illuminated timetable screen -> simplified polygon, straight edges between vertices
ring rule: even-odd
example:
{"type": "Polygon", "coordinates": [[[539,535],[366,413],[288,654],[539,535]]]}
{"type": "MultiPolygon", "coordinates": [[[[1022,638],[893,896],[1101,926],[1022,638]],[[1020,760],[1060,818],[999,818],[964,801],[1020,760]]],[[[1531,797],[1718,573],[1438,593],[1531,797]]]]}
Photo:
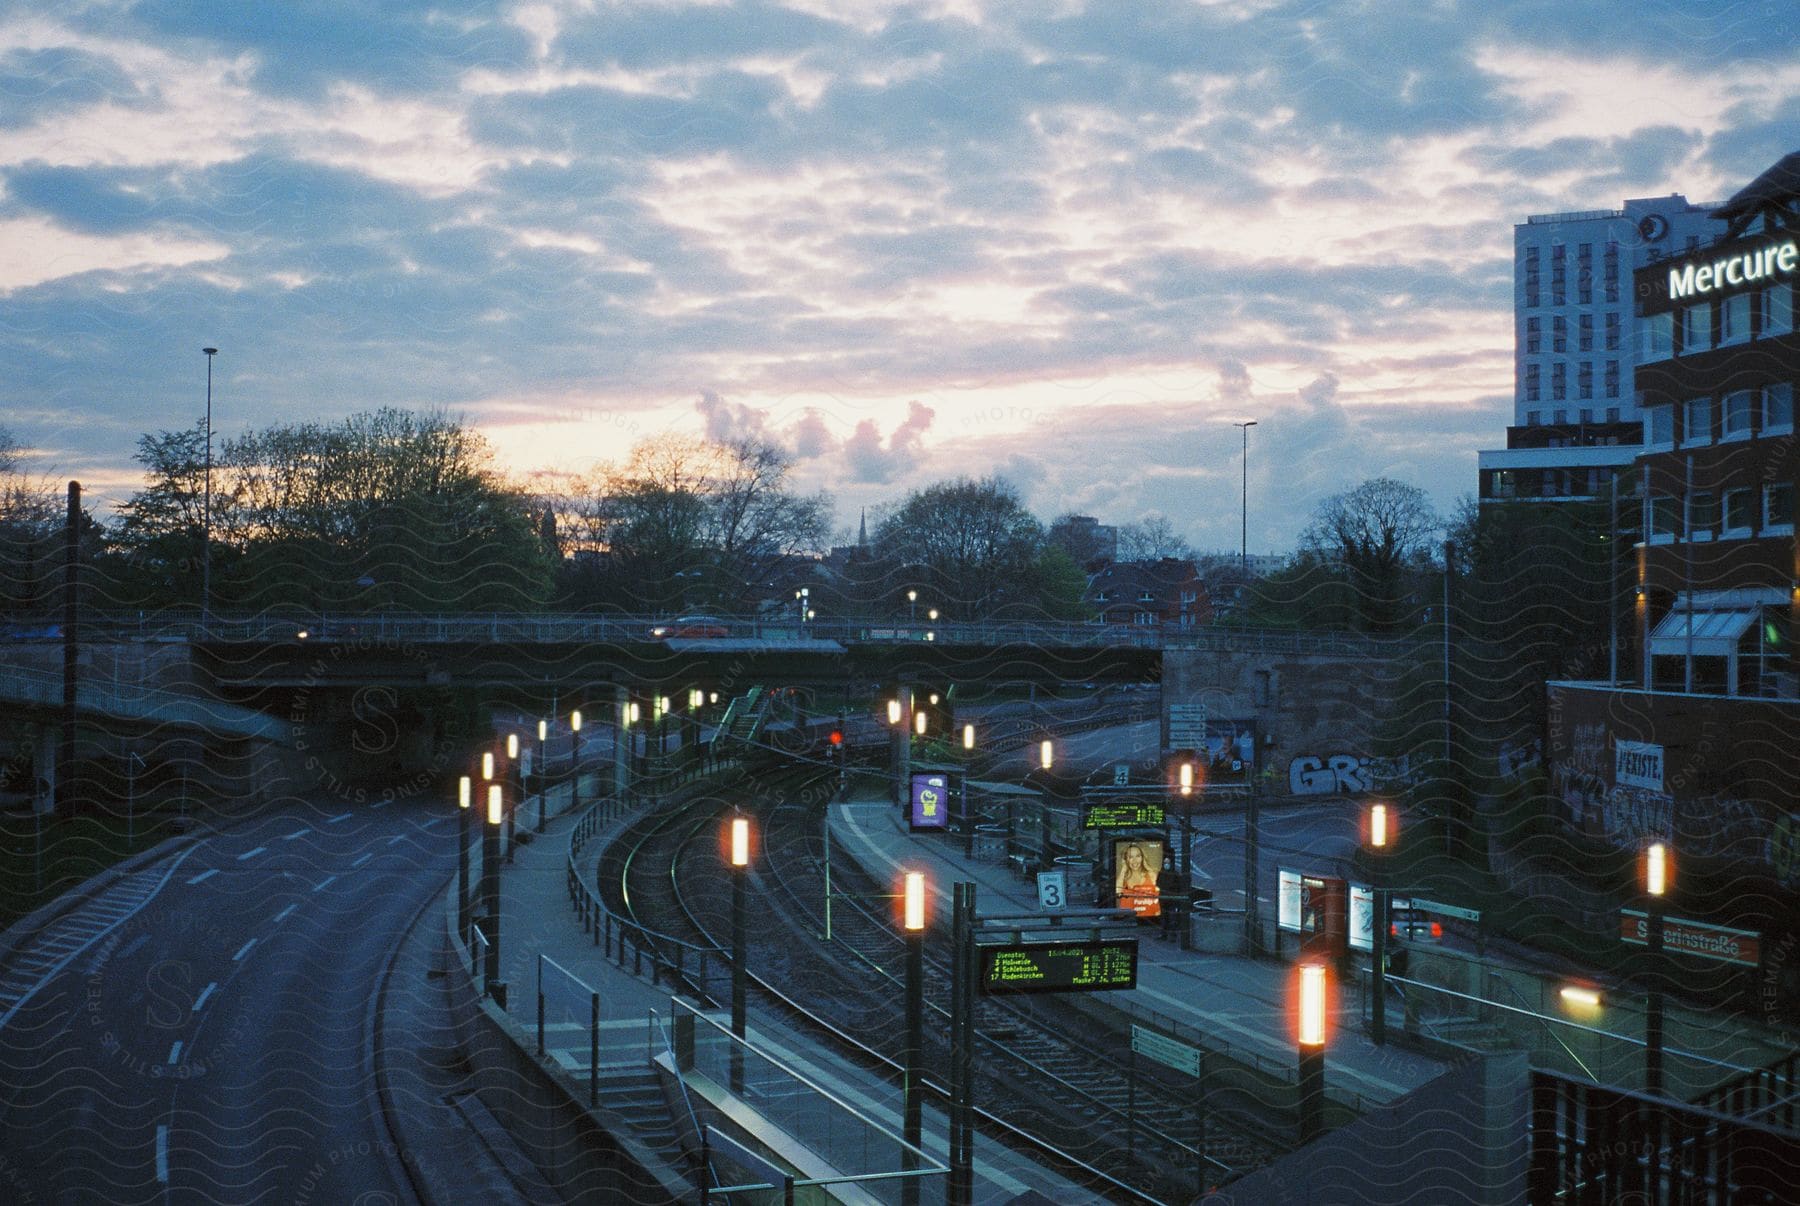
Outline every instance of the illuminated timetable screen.
{"type": "Polygon", "coordinates": [[[1166,810],[1161,802],[1089,802],[1084,805],[1083,827],[1087,829],[1150,827],[1163,827],[1166,822],[1166,810]]]}
{"type": "Polygon", "coordinates": [[[1136,988],[1138,945],[1136,938],[1107,940],[1066,942],[1033,942],[1006,946],[994,945],[981,947],[981,991],[987,994],[1068,991],[1126,990],[1136,988]]]}

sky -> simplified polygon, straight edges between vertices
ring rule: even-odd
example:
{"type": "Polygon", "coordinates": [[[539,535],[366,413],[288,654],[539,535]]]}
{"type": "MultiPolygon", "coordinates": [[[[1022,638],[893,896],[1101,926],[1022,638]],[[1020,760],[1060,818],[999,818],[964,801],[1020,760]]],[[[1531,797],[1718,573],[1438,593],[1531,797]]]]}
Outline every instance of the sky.
{"type": "Polygon", "coordinates": [[[840,525],[942,477],[1004,475],[1042,519],[1073,511],[1118,524],[1163,514],[1199,549],[1236,549],[1243,489],[1251,552],[1286,551],[1320,499],[1380,474],[1421,486],[1444,512],[1475,488],[1475,451],[1501,446],[1512,411],[1511,228],[1530,214],[1616,207],[1628,196],[1723,200],[1800,142],[1800,13],[1783,0],[1268,3],[795,0],[791,3],[302,1],[278,4],[62,0],[0,8],[0,419],[54,478],[76,477],[103,508],[137,489],[136,438],[200,421],[212,345],[214,426],[219,435],[388,406],[445,409],[485,433],[508,473],[540,485],[589,471],[653,435],[762,433],[794,453],[798,486],[832,491],[840,525]]]}

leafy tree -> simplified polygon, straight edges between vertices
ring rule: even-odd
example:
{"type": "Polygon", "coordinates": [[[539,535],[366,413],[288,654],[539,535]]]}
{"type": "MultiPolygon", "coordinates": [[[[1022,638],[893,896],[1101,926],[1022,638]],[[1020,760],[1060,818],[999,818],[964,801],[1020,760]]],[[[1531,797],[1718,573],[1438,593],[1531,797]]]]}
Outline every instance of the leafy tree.
{"type": "MultiPolygon", "coordinates": [[[[1042,602],[1033,586],[1034,572],[1046,543],[1043,528],[1024,506],[1016,489],[1002,478],[961,478],[935,483],[911,494],[879,523],[873,538],[878,554],[910,571],[938,608],[949,618],[990,618],[1012,610],[1042,612],[1042,602]]],[[[896,586],[902,595],[910,586],[903,581],[896,586]]]]}
{"type": "Polygon", "coordinates": [[[1387,478],[1376,478],[1320,502],[1301,538],[1303,548],[1321,560],[1341,567],[1355,593],[1363,627],[1377,631],[1392,630],[1402,622],[1408,574],[1429,564],[1433,540],[1443,525],[1421,489],[1387,478]]]}

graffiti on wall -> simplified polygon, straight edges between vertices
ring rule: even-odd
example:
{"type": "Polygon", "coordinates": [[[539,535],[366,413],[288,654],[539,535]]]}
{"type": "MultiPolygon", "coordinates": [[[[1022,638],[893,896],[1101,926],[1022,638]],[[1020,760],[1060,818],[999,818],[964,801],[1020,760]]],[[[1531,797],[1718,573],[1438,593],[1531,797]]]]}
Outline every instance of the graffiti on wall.
{"type": "Polygon", "coordinates": [[[1398,791],[1416,780],[1409,756],[1393,758],[1340,754],[1326,756],[1302,755],[1291,760],[1288,775],[1290,793],[1297,795],[1361,794],[1373,791],[1398,791]]]}
{"type": "Polygon", "coordinates": [[[1567,823],[1584,833],[1626,846],[1654,838],[1673,838],[1682,850],[1697,855],[1744,858],[1769,862],[1784,879],[1800,873],[1800,866],[1783,873],[1778,856],[1782,851],[1771,818],[1759,803],[1724,794],[1676,798],[1667,793],[1625,784],[1608,784],[1600,775],[1558,765],[1551,774],[1551,790],[1563,806],[1567,823]]]}

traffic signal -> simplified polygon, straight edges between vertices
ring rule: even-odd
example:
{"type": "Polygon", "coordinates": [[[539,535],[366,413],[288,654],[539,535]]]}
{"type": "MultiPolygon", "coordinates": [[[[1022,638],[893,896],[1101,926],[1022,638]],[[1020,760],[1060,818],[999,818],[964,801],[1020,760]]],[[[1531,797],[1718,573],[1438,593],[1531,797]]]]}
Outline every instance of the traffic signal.
{"type": "Polygon", "coordinates": [[[841,730],[833,729],[829,735],[829,742],[833,748],[837,748],[841,747],[843,742],[843,734],[841,730]]]}

